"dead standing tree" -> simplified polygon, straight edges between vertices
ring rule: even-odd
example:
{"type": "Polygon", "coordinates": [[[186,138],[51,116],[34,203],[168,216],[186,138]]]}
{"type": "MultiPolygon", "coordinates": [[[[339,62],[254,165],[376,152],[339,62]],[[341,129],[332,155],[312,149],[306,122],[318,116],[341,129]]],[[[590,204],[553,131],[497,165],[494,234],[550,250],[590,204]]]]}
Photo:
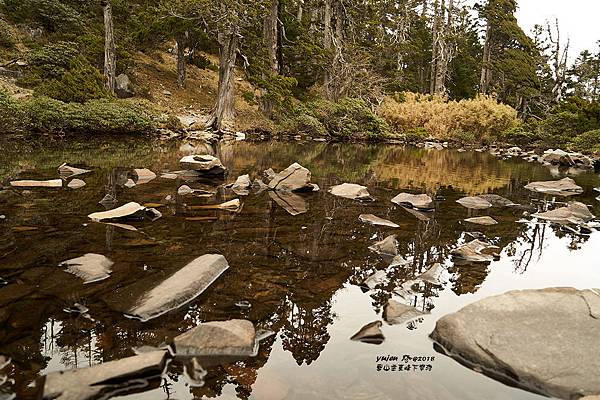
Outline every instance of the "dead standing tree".
{"type": "Polygon", "coordinates": [[[103,9],[104,27],[105,32],[104,59],[104,69],[105,83],[108,90],[112,93],[114,93],[116,86],[116,49],[114,35],[111,0],[102,0],[101,4],[103,9]]]}
{"type": "Polygon", "coordinates": [[[554,77],[554,85],[552,91],[555,103],[560,103],[563,99],[563,94],[568,67],[568,54],[571,41],[567,40],[564,50],[562,47],[561,34],[558,19],[555,19],[554,27],[552,27],[548,21],[546,28],[548,37],[551,47],[551,61],[554,77]]]}

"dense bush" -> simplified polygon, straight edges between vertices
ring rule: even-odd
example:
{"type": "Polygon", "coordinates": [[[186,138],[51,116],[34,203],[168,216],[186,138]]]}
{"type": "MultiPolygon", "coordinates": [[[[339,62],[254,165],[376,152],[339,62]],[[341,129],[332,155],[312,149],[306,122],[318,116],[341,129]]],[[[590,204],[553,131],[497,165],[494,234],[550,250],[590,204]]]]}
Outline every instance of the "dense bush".
{"type": "Polygon", "coordinates": [[[155,124],[151,113],[143,107],[126,101],[116,100],[91,100],[83,104],[75,103],[68,103],[42,96],[36,96],[24,102],[17,102],[4,92],[0,90],[0,130],[11,132],[22,131],[58,133],[143,133],[155,130],[155,124]]]}
{"type": "Polygon", "coordinates": [[[288,134],[306,134],[312,136],[323,136],[328,135],[342,140],[361,139],[376,139],[388,136],[389,132],[387,124],[370,109],[363,100],[346,98],[337,103],[324,100],[318,100],[298,106],[291,117],[286,120],[283,125],[283,131],[288,134]]]}
{"type": "Polygon", "coordinates": [[[11,49],[15,46],[15,41],[9,25],[4,19],[3,20],[0,15],[0,47],[11,49]]]}
{"type": "Polygon", "coordinates": [[[69,5],[59,1],[53,0],[4,0],[0,5],[11,19],[16,22],[36,22],[50,32],[60,32],[58,31],[73,33],[82,31],[84,27],[83,23],[84,19],[81,14],[69,5]]]}
{"type": "Polygon", "coordinates": [[[471,135],[476,142],[487,142],[495,139],[503,132],[519,125],[516,111],[508,105],[500,104],[492,97],[480,96],[474,99],[455,101],[449,101],[441,96],[420,95],[412,93],[404,93],[393,98],[388,96],[377,111],[397,133],[406,134],[420,128],[426,130],[431,137],[444,140],[451,140],[462,137],[466,134],[471,135]]]}
{"type": "Polygon", "coordinates": [[[590,153],[600,153],[600,129],[596,129],[598,130],[589,131],[575,137],[571,142],[571,148],[578,151],[582,151],[590,153]]]}

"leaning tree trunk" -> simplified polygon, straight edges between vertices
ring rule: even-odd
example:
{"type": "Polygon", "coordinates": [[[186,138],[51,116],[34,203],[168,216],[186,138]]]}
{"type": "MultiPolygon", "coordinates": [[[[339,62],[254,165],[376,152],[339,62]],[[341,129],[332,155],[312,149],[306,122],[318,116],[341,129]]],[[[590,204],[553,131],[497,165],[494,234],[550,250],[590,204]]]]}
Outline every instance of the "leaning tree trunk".
{"type": "Polygon", "coordinates": [[[104,48],[105,52],[104,67],[104,75],[107,89],[112,93],[114,93],[116,86],[116,54],[113,24],[112,13],[112,9],[110,0],[103,0],[102,4],[104,17],[105,37],[105,44],[104,48]]]}
{"type": "Polygon", "coordinates": [[[178,84],[180,88],[185,88],[186,84],[186,70],[185,49],[187,40],[186,39],[188,35],[186,31],[184,34],[177,35],[176,39],[177,51],[177,76],[178,84]]]}
{"type": "Polygon", "coordinates": [[[212,113],[207,123],[207,128],[217,131],[232,130],[235,128],[235,110],[234,108],[235,84],[234,74],[237,55],[239,38],[235,28],[231,28],[227,32],[219,34],[219,42],[221,45],[220,56],[218,92],[216,103],[212,113]]]}

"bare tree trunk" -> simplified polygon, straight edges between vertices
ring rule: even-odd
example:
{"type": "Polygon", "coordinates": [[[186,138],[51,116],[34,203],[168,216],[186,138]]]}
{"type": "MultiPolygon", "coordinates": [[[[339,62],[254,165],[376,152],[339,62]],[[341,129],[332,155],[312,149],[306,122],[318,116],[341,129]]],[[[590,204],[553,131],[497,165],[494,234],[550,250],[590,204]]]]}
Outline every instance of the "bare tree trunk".
{"type": "Polygon", "coordinates": [[[105,83],[107,88],[111,93],[115,93],[116,81],[116,52],[114,35],[111,0],[103,0],[102,4],[104,17],[105,39],[105,43],[104,50],[105,54],[104,61],[104,69],[105,83]]]}
{"type": "Polygon", "coordinates": [[[430,94],[435,94],[437,90],[436,86],[437,82],[438,66],[438,61],[440,50],[441,31],[440,8],[439,0],[436,0],[434,4],[434,13],[432,31],[432,57],[431,61],[430,82],[430,94]]]}
{"type": "MultiPolygon", "coordinates": [[[[269,9],[269,13],[265,16],[263,28],[263,34],[264,42],[267,53],[268,72],[263,73],[263,79],[268,80],[270,74],[277,75],[280,69],[278,53],[279,45],[279,0],[271,0],[271,4],[269,9]]],[[[263,112],[270,116],[273,111],[273,105],[271,101],[264,96],[268,92],[263,89],[263,99],[261,102],[261,107],[263,112]]]]}
{"type": "Polygon", "coordinates": [[[207,128],[219,131],[235,129],[235,110],[234,106],[235,92],[235,67],[239,42],[237,28],[231,27],[225,32],[219,33],[220,53],[219,78],[218,93],[216,103],[210,118],[207,122],[207,128]]]}
{"type": "Polygon", "coordinates": [[[547,24],[547,32],[550,42],[554,47],[552,51],[553,67],[554,71],[554,85],[552,91],[555,103],[560,103],[563,97],[563,88],[566,78],[568,56],[568,52],[570,45],[569,39],[564,50],[562,48],[560,29],[558,18],[555,21],[556,35],[555,39],[550,24],[547,24]]]}
{"type": "Polygon", "coordinates": [[[483,58],[481,75],[480,84],[480,92],[483,94],[488,94],[491,78],[491,27],[489,22],[487,23],[483,54],[483,58]]]}
{"type": "Polygon", "coordinates": [[[180,88],[186,88],[186,69],[185,50],[188,34],[187,30],[184,34],[179,35],[176,37],[177,51],[177,74],[178,84],[180,88]]]}
{"type": "Polygon", "coordinates": [[[444,21],[446,11],[447,13],[447,17],[446,22],[441,24],[442,28],[440,30],[440,38],[438,46],[438,55],[436,71],[435,93],[440,94],[446,94],[446,80],[447,78],[449,65],[454,57],[455,48],[454,45],[454,39],[451,37],[454,30],[454,21],[453,17],[454,7],[454,0],[449,0],[448,5],[448,9],[445,8],[445,1],[441,0],[441,6],[440,21],[444,21]]]}
{"type": "MultiPolygon", "coordinates": [[[[323,23],[324,27],[323,46],[326,51],[331,51],[333,47],[333,43],[332,20],[332,4],[333,0],[325,0],[324,4],[323,23]]],[[[326,93],[326,97],[329,98],[331,97],[330,89],[331,79],[329,68],[326,67],[324,75],[324,85],[326,93]]]]}
{"type": "Polygon", "coordinates": [[[298,7],[296,19],[299,23],[301,23],[303,18],[303,12],[304,0],[298,0],[298,7]]]}

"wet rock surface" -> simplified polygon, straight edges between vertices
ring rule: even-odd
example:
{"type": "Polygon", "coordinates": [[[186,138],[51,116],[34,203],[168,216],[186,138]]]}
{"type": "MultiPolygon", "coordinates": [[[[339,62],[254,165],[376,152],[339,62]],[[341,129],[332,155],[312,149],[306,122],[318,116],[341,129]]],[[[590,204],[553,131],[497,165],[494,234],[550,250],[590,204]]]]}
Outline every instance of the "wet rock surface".
{"type": "Polygon", "coordinates": [[[570,178],[564,178],[564,179],[553,181],[547,181],[533,182],[525,186],[526,189],[536,192],[544,194],[563,196],[571,196],[583,193],[583,188],[576,184],[574,180],[570,178]]]}
{"type": "Polygon", "coordinates": [[[394,300],[389,300],[385,307],[383,317],[386,322],[391,325],[396,325],[405,323],[417,318],[420,318],[430,313],[420,310],[415,307],[401,303],[394,300]]]}
{"type": "Polygon", "coordinates": [[[360,329],[357,333],[353,335],[350,339],[354,341],[359,341],[364,343],[375,344],[381,344],[386,339],[381,329],[382,325],[383,325],[381,321],[376,321],[366,325],[360,329]]]}
{"type": "Polygon", "coordinates": [[[182,158],[180,161],[181,168],[194,171],[202,175],[215,176],[223,175],[227,170],[222,163],[220,159],[211,155],[190,155],[182,158]]]}
{"type": "Polygon", "coordinates": [[[148,353],[105,363],[90,367],[50,373],[43,378],[43,385],[40,398],[60,400],[87,400],[106,399],[121,393],[133,392],[146,389],[149,385],[149,379],[159,379],[165,367],[167,351],[156,351],[148,353]]]}
{"type": "Polygon", "coordinates": [[[358,217],[361,222],[373,225],[379,226],[383,226],[393,228],[400,228],[398,227],[400,226],[393,222],[379,217],[372,214],[362,214],[358,217]]]}
{"type": "Polygon", "coordinates": [[[311,172],[296,162],[284,170],[279,173],[272,176],[268,185],[271,190],[296,192],[303,191],[313,191],[314,187],[311,183],[311,172]]]}
{"type": "Polygon", "coordinates": [[[452,256],[454,261],[462,262],[485,263],[489,263],[499,257],[500,248],[480,240],[476,239],[451,251],[452,256]]]}
{"type": "Polygon", "coordinates": [[[92,220],[100,222],[105,221],[116,221],[139,220],[148,219],[152,221],[159,219],[162,215],[159,211],[153,208],[148,208],[134,202],[130,202],[120,207],[110,210],[102,212],[93,213],[87,216],[92,220]]]}
{"type": "Polygon", "coordinates": [[[197,258],[139,298],[136,303],[126,314],[130,317],[145,321],[155,318],[181,306],[192,300],[201,294],[224,272],[229,268],[227,261],[222,255],[208,254],[197,258]]]}
{"type": "Polygon", "coordinates": [[[543,220],[566,225],[570,224],[579,225],[585,224],[595,218],[595,217],[589,210],[585,204],[578,202],[569,202],[566,207],[562,207],[546,212],[533,214],[533,216],[543,220]]]}
{"type": "Polygon", "coordinates": [[[477,197],[471,196],[473,197],[467,197],[457,200],[457,204],[458,203],[467,208],[479,210],[491,208],[492,207],[492,203],[485,199],[481,197],[477,197]]]}
{"type": "Polygon", "coordinates": [[[483,369],[484,373],[502,381],[506,381],[525,389],[553,397],[569,399],[600,394],[600,375],[596,373],[600,368],[598,332],[600,328],[600,290],[579,290],[567,288],[515,291],[481,300],[440,319],[431,335],[432,339],[441,345],[449,355],[464,361],[474,368],[483,369]]]}
{"type": "Polygon", "coordinates": [[[111,267],[115,264],[104,255],[89,253],[80,257],[65,261],[59,264],[60,267],[66,267],[65,271],[75,275],[83,279],[84,283],[91,283],[100,281],[109,278],[111,271],[112,273],[111,267]]]}
{"type": "Polygon", "coordinates": [[[487,216],[482,216],[484,217],[476,217],[465,219],[464,221],[468,223],[487,226],[490,226],[498,224],[496,220],[491,217],[487,216]]]}
{"type": "Polygon", "coordinates": [[[369,193],[367,187],[356,184],[348,183],[343,183],[343,184],[335,186],[329,189],[329,193],[335,196],[341,197],[353,200],[366,201],[372,201],[373,199],[369,193]]]}
{"type": "Polygon", "coordinates": [[[390,200],[394,203],[403,206],[417,209],[418,210],[431,210],[434,208],[434,204],[433,200],[429,195],[425,194],[421,194],[417,195],[406,193],[401,193],[390,200]]]}
{"type": "Polygon", "coordinates": [[[204,322],[192,329],[178,336],[174,340],[176,356],[255,356],[258,348],[258,343],[254,326],[251,321],[243,320],[230,320],[224,321],[204,322]]]}

